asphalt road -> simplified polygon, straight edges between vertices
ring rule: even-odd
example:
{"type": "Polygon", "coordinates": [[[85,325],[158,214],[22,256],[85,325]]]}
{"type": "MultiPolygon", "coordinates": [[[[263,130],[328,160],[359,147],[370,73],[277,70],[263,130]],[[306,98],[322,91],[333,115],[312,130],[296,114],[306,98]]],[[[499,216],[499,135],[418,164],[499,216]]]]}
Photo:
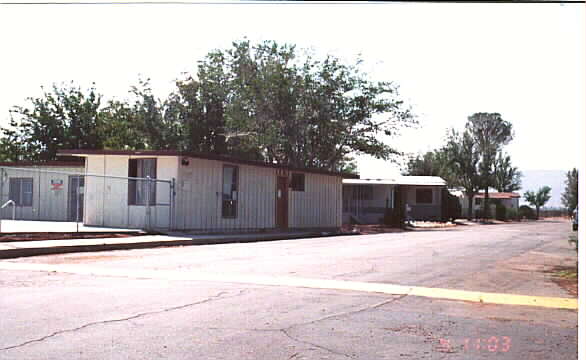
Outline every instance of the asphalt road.
{"type": "Polygon", "coordinates": [[[461,226],[457,229],[296,240],[46,256],[0,261],[0,359],[378,359],[577,359],[577,310],[490,303],[443,298],[437,288],[545,297],[568,298],[573,297],[553,282],[548,271],[555,266],[576,264],[576,253],[567,243],[570,227],[568,222],[541,221],[537,223],[475,226],[461,226]],[[378,289],[390,284],[423,288],[418,295],[381,293],[378,289]],[[36,268],[27,270],[8,269],[9,265],[36,268]]]}

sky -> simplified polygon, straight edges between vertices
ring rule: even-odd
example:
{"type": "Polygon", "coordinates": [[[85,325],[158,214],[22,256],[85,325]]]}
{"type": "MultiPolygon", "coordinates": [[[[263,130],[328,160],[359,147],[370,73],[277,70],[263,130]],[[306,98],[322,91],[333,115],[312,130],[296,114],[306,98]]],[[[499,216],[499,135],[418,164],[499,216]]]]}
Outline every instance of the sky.
{"type": "MultiPolygon", "coordinates": [[[[194,72],[198,61],[211,50],[228,48],[233,41],[247,38],[254,42],[272,40],[314,50],[317,55],[332,54],[352,63],[359,55],[364,59],[363,69],[372,80],[391,81],[398,84],[401,98],[411,106],[420,123],[418,128],[405,131],[399,137],[384,139],[388,144],[406,153],[417,154],[439,147],[448,128],[462,129],[468,117],[476,112],[498,112],[514,126],[515,138],[506,148],[514,164],[522,170],[567,170],[585,163],[586,105],[586,7],[582,4],[512,4],[368,3],[352,4],[216,3],[212,2],[198,4],[62,5],[0,5],[0,125],[6,125],[9,119],[8,110],[12,105],[26,105],[26,97],[42,95],[41,87],[72,81],[86,89],[94,81],[98,90],[108,98],[126,98],[131,85],[137,85],[139,77],[150,78],[155,93],[163,99],[172,90],[174,81],[185,72],[194,72]]],[[[358,169],[362,177],[388,177],[399,173],[398,165],[364,156],[358,156],[358,169]]]]}

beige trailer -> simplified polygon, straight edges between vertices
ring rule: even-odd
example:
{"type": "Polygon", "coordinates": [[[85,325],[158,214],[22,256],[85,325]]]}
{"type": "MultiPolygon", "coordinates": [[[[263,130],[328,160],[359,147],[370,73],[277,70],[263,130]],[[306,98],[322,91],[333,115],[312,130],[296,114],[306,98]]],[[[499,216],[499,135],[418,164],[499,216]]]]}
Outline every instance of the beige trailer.
{"type": "Polygon", "coordinates": [[[64,150],[60,154],[86,158],[86,173],[107,177],[86,177],[86,198],[84,220],[85,225],[133,228],[171,229],[185,231],[253,231],[273,229],[336,229],[342,226],[342,179],[356,176],[313,169],[300,169],[253,161],[241,160],[224,156],[164,151],[64,150]],[[132,179],[147,177],[154,180],[150,181],[132,179]]]}
{"type": "Polygon", "coordinates": [[[60,221],[75,221],[83,217],[83,178],[78,175],[84,172],[84,162],[50,161],[52,162],[0,162],[0,205],[6,205],[0,212],[2,219],[13,219],[19,220],[60,221]]]}

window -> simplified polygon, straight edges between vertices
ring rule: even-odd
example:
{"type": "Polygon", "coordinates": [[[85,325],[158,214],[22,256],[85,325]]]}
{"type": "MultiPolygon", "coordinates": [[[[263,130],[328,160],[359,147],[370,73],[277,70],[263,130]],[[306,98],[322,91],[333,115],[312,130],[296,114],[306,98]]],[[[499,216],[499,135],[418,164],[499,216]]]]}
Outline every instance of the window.
{"type": "Polygon", "coordinates": [[[433,193],[432,189],[416,189],[416,203],[419,204],[432,204],[433,202],[433,193]]]}
{"type": "MultiPolygon", "coordinates": [[[[147,201],[147,197],[150,205],[156,205],[156,182],[151,182],[144,180],[129,180],[128,189],[128,201],[129,205],[146,205],[147,201]]],[[[144,178],[148,177],[152,179],[156,179],[156,159],[129,159],[129,167],[128,176],[131,177],[144,178]]]]}
{"type": "Polygon", "coordinates": [[[353,186],[352,200],[373,200],[373,186],[371,185],[360,185],[356,186],[353,186]]]}
{"type": "Polygon", "coordinates": [[[33,200],[33,178],[10,178],[9,187],[9,194],[10,200],[13,200],[17,206],[32,206],[33,200]]]}
{"type": "Polygon", "coordinates": [[[222,217],[227,218],[237,218],[238,178],[238,167],[225,165],[223,168],[223,176],[222,199],[222,217]]]}
{"type": "Polygon", "coordinates": [[[481,203],[482,199],[478,197],[476,198],[475,199],[475,205],[481,205],[481,203]]]}
{"type": "Polygon", "coordinates": [[[301,192],[305,191],[305,174],[301,173],[294,173],[292,174],[291,185],[291,189],[294,191],[301,191],[301,192]]]}

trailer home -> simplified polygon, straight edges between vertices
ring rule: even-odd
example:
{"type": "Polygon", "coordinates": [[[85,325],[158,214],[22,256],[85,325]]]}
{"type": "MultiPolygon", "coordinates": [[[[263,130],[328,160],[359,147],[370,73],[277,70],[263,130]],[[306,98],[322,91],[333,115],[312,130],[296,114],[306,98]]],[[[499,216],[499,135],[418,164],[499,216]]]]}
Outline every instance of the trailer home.
{"type": "Polygon", "coordinates": [[[184,231],[254,231],[273,229],[336,229],[342,226],[342,179],[356,176],[313,169],[300,169],[215,155],[162,151],[69,150],[62,150],[60,154],[85,158],[87,173],[104,177],[86,176],[84,222],[88,225],[135,228],[170,229],[184,231]]]}
{"type": "Polygon", "coordinates": [[[2,219],[12,219],[13,215],[16,220],[61,221],[74,221],[83,217],[83,179],[81,175],[85,169],[83,161],[19,162],[0,162],[0,205],[6,205],[0,212],[2,219]]]}

